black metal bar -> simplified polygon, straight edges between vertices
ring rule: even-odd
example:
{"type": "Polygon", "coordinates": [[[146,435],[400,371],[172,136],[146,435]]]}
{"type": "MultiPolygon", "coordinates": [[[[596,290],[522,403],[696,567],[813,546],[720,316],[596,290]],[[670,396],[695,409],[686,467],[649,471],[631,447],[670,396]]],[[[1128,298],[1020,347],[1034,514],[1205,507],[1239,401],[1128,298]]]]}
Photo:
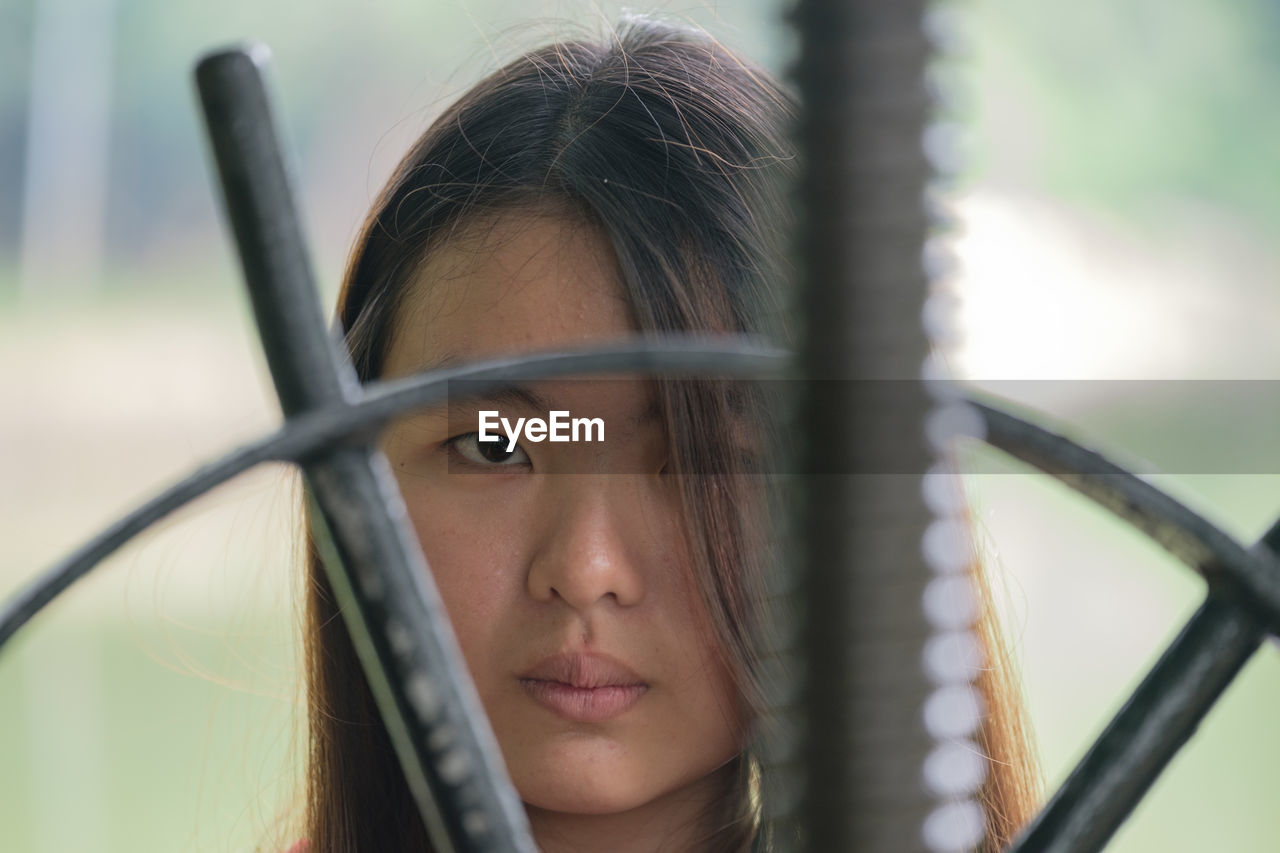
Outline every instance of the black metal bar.
{"type": "MultiPolygon", "coordinates": [[[[798,194],[801,206],[796,252],[800,276],[801,368],[806,379],[918,380],[928,347],[920,319],[927,284],[920,256],[930,228],[923,201],[930,174],[921,144],[930,109],[923,77],[930,50],[922,30],[924,4],[919,0],[801,0],[792,15],[802,42],[794,74],[803,102],[797,136],[804,166],[798,194]]],[[[924,848],[920,827],[933,804],[919,777],[930,744],[919,713],[931,689],[919,661],[929,631],[920,603],[930,575],[919,545],[930,515],[920,496],[918,475],[832,476],[809,474],[799,483],[794,532],[799,583],[801,657],[799,771],[803,776],[798,828],[803,850],[907,853],[924,848]]],[[[802,384],[798,430],[805,442],[801,471],[850,471],[883,452],[919,463],[904,470],[923,472],[931,460],[922,429],[885,428],[889,424],[922,424],[930,403],[922,383],[912,381],[891,412],[868,403],[876,382],[832,382],[824,401],[809,393],[815,383],[802,384]]],[[[780,836],[791,837],[793,829],[780,820],[780,836]]]]}
{"type": "MultiPolygon", "coordinates": [[[[433,845],[439,853],[482,851],[533,853],[535,848],[525,813],[512,786],[447,619],[446,611],[411,529],[393,477],[384,459],[371,444],[361,447],[339,446],[303,464],[311,494],[322,512],[315,514],[315,534],[326,555],[324,566],[383,719],[433,845]]],[[[287,418],[314,408],[340,405],[360,394],[354,371],[339,359],[322,317],[260,67],[266,56],[264,47],[213,53],[198,64],[196,75],[210,137],[270,370],[287,418]]]]}
{"type": "Polygon", "coordinates": [[[1102,849],[1179,749],[1187,742],[1211,707],[1261,643],[1265,634],[1261,621],[1234,602],[1211,594],[1189,621],[1051,800],[1010,849],[1010,853],[1088,853],[1102,849]]]}
{"type": "Polygon", "coordinates": [[[986,424],[986,442],[1050,475],[1094,501],[1139,530],[1213,584],[1222,583],[1239,589],[1245,598],[1275,630],[1280,624],[1280,559],[1272,549],[1257,547],[1248,550],[1199,514],[1100,455],[1046,429],[982,402],[973,402],[986,424]]]}
{"type": "Polygon", "coordinates": [[[263,462],[299,462],[352,437],[375,433],[397,415],[444,400],[451,381],[497,384],[575,374],[631,372],[677,375],[688,372],[744,378],[765,378],[782,374],[790,356],[774,348],[680,335],[671,335],[642,343],[591,348],[516,358],[494,359],[463,366],[425,372],[398,380],[367,385],[365,397],[353,404],[313,410],[291,418],[279,431],[242,446],[205,465],[130,512],[34,578],[0,608],[0,648],[39,611],[108,556],[152,524],[219,485],[263,462]]]}
{"type": "Polygon", "coordinates": [[[267,47],[255,44],[208,55],[198,63],[195,73],[210,142],[217,163],[227,218],[232,229],[266,357],[285,416],[358,396],[353,372],[341,370],[316,293],[315,282],[269,100],[260,68],[270,60],[267,47]]]}

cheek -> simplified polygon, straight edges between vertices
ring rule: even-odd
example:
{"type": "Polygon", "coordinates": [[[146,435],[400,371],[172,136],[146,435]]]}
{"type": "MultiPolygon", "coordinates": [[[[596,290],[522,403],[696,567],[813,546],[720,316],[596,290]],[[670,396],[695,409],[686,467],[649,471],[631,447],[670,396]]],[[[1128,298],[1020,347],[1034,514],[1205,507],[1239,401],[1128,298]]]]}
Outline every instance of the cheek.
{"type": "Polygon", "coordinates": [[[673,581],[680,633],[685,638],[685,645],[697,654],[690,655],[692,670],[688,696],[698,718],[712,721],[712,729],[725,733],[728,740],[718,738],[720,744],[732,744],[732,751],[737,749],[736,742],[749,717],[744,698],[739,691],[730,661],[735,654],[722,646],[722,638],[715,628],[713,619],[704,602],[703,593],[689,568],[692,562],[684,550],[681,565],[686,568],[673,581]]]}
{"type": "Polygon", "coordinates": [[[492,517],[458,500],[456,496],[419,488],[406,496],[411,521],[468,662],[474,664],[489,644],[489,638],[518,599],[523,587],[521,536],[514,524],[495,525],[492,517]]]}

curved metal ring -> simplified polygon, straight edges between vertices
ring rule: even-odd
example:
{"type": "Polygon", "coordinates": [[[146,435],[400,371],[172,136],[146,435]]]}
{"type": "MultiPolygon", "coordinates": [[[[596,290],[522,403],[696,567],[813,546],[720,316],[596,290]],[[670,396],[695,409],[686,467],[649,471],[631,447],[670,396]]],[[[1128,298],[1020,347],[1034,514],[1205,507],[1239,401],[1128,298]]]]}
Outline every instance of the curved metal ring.
{"type": "MultiPolygon", "coordinates": [[[[40,575],[8,602],[0,614],[0,647],[44,606],[134,536],[179,507],[266,460],[296,462],[328,444],[377,429],[398,414],[440,401],[449,381],[504,382],[577,373],[710,371],[726,375],[758,377],[781,374],[788,362],[785,351],[751,344],[710,344],[695,339],[487,361],[473,366],[431,371],[403,379],[368,385],[363,399],[349,406],[316,411],[292,420],[276,432],[244,446],[207,465],[129,513],[40,575]]],[[[1280,624],[1280,558],[1259,549],[1248,550],[1194,511],[1100,455],[1060,435],[981,401],[970,400],[985,422],[986,442],[1073,488],[1121,518],[1212,582],[1225,577],[1263,605],[1268,622],[1280,624]]]]}
{"type": "Polygon", "coordinates": [[[42,573],[10,599],[0,611],[0,649],[36,613],[130,539],[186,503],[264,461],[297,462],[331,444],[373,432],[401,413],[433,404],[445,398],[450,381],[499,385],[515,381],[579,374],[627,372],[676,374],[694,372],[744,378],[764,378],[781,375],[790,360],[785,351],[751,342],[714,340],[694,336],[674,336],[650,342],[490,360],[467,366],[434,370],[401,379],[367,385],[360,400],[348,405],[311,411],[286,422],[278,431],[243,446],[206,465],[126,515],[42,573]]]}
{"type": "Polygon", "coordinates": [[[1263,538],[1262,547],[1248,549],[1193,510],[1099,454],[1053,432],[986,403],[970,399],[986,425],[985,442],[1059,480],[1121,518],[1213,584],[1224,580],[1247,594],[1248,600],[1261,609],[1263,618],[1273,626],[1280,625],[1280,559],[1275,550],[1276,539],[1280,537],[1280,522],[1263,538]]]}

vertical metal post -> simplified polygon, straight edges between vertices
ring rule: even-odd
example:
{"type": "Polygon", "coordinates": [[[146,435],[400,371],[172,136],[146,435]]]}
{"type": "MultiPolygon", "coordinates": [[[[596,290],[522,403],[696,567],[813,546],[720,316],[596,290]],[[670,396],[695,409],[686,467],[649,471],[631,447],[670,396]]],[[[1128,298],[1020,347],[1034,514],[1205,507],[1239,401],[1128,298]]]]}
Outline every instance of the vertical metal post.
{"type": "Polygon", "coordinates": [[[806,669],[801,688],[801,757],[804,779],[799,815],[804,850],[900,853],[924,849],[920,828],[932,804],[919,779],[929,745],[919,712],[930,689],[919,662],[928,629],[920,605],[929,574],[919,548],[930,515],[920,496],[920,476],[932,459],[921,428],[930,403],[919,380],[927,344],[920,319],[926,284],[920,256],[929,226],[922,202],[929,172],[921,145],[928,109],[923,73],[929,50],[922,31],[921,0],[801,0],[793,15],[802,43],[795,75],[803,101],[798,133],[805,169],[800,188],[801,368],[808,379],[798,409],[807,447],[801,460],[800,520],[796,526],[801,588],[800,637],[806,669]]]}

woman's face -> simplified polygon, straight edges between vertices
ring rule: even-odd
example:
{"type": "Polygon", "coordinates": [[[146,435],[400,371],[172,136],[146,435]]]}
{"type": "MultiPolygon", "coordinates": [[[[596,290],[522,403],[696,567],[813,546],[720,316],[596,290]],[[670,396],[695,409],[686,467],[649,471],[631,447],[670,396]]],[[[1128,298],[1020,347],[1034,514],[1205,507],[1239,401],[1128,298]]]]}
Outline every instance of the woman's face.
{"type": "MultiPolygon", "coordinates": [[[[649,384],[640,379],[527,382],[521,393],[491,400],[451,400],[451,406],[411,416],[389,430],[382,441],[517,790],[533,811],[601,815],[628,811],[672,797],[688,799],[741,748],[739,703],[696,592],[678,516],[676,484],[663,473],[667,444],[649,384]],[[513,451],[475,441],[480,410],[496,410],[513,425],[518,417],[548,419],[548,408],[603,420],[606,443],[524,441],[513,451]]],[[[449,362],[607,342],[633,333],[609,246],[596,231],[564,218],[511,213],[462,230],[437,249],[420,271],[399,314],[383,375],[390,379],[449,362]]]]}

